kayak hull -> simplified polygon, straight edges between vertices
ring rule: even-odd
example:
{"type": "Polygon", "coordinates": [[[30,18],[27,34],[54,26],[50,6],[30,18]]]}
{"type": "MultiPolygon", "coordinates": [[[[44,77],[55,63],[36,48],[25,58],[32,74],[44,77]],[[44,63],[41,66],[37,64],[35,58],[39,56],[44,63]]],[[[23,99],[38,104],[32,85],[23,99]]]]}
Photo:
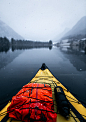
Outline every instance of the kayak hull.
{"type": "MultiPolygon", "coordinates": [[[[52,90],[52,94],[54,105],[54,110],[57,114],[57,117],[56,122],[78,122],[82,121],[82,122],[86,121],[86,108],[81,104],[82,103],[78,101],[70,92],[71,91],[67,91],[69,90],[65,88],[66,87],[62,85],[60,81],[58,81],[46,66],[42,67],[40,68],[42,69],[39,69],[35,76],[28,84],[30,83],[34,83],[45,84],[50,85],[52,90]],[[70,106],[70,117],[67,119],[63,116],[60,114],[59,113],[57,110],[57,108],[58,104],[57,106],[54,90],[56,86],[57,88],[57,86],[61,87],[63,90],[66,97],[69,102],[70,106]],[[77,114],[78,112],[78,116],[77,114]]],[[[2,116],[0,116],[0,121],[3,121],[5,116],[6,116],[7,113],[6,112],[8,107],[11,103],[10,101],[0,112],[0,114],[4,112],[6,113],[2,116]]],[[[11,120],[11,118],[9,118],[8,117],[7,122],[16,122],[16,120],[11,120]]]]}

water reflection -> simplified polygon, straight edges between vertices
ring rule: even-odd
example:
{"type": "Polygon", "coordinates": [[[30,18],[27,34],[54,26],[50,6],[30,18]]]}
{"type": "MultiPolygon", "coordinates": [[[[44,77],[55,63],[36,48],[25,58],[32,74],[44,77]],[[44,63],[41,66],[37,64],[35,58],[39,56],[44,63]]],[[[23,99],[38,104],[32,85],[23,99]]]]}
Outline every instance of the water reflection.
{"type": "Polygon", "coordinates": [[[23,45],[23,46],[12,45],[11,49],[13,50],[11,51],[20,50],[32,49],[37,48],[49,48],[51,51],[52,47],[53,46],[48,46],[42,45],[38,46],[38,45],[31,46],[27,46],[23,45]]]}
{"type": "Polygon", "coordinates": [[[10,63],[17,57],[25,50],[33,49],[37,49],[46,48],[50,50],[52,49],[52,48],[51,44],[50,46],[24,46],[26,45],[21,46],[15,45],[11,45],[13,46],[6,46],[0,47],[0,69],[4,67],[10,63]]]}
{"type": "Polygon", "coordinates": [[[2,103],[8,99],[8,100],[19,91],[22,87],[24,85],[29,82],[36,73],[39,68],[40,68],[42,63],[46,63],[46,64],[52,72],[57,78],[59,80],[69,88],[69,90],[76,94],[76,95],[84,101],[86,101],[86,56],[81,49],[81,51],[80,52],[77,46],[77,50],[75,47],[71,48],[71,47],[62,48],[58,47],[52,48],[50,47],[51,50],[49,50],[49,47],[39,47],[41,48],[37,47],[33,48],[34,47],[19,47],[13,46],[14,50],[12,51],[11,47],[7,53],[4,53],[6,52],[0,53],[0,87],[0,101],[1,99],[0,103],[2,103]],[[76,88],[77,86],[77,90],[76,88]]]}
{"type": "Polygon", "coordinates": [[[0,48],[0,52],[8,52],[10,48],[10,46],[6,46],[8,45],[1,47],[0,48]]]}
{"type": "Polygon", "coordinates": [[[73,64],[73,65],[77,70],[78,71],[82,72],[80,71],[86,71],[86,54],[85,56],[86,51],[85,51],[80,48],[78,47],[80,46],[73,46],[71,47],[60,47],[61,52],[63,53],[65,57],[69,59],[70,63],[73,64]]]}
{"type": "Polygon", "coordinates": [[[18,50],[14,52],[13,53],[10,49],[6,52],[7,51],[0,53],[0,69],[3,68],[4,68],[10,63],[24,51],[22,50],[23,51],[19,50],[18,50]]]}
{"type": "Polygon", "coordinates": [[[10,46],[4,45],[6,46],[0,46],[0,54],[2,52],[6,52],[7,53],[11,48],[12,51],[19,50],[23,50],[36,48],[49,48],[50,51],[52,48],[52,46],[16,46],[14,45],[10,46]]]}

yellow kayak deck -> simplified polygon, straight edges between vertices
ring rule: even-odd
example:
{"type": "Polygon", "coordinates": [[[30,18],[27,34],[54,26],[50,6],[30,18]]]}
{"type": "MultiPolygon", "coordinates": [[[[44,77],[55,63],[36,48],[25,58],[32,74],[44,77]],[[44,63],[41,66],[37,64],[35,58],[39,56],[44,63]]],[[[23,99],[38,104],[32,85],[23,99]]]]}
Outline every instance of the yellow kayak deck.
{"type": "MultiPolygon", "coordinates": [[[[70,103],[74,108],[77,112],[78,110],[78,112],[82,118],[83,119],[82,122],[84,122],[84,119],[86,122],[86,109],[73,95],[59,82],[52,74],[49,70],[50,69],[41,70],[40,68],[39,70],[35,76],[29,83],[41,83],[50,85],[52,89],[52,95],[54,103],[54,111],[57,112],[57,106],[58,106],[55,99],[54,89],[56,86],[60,86],[62,87],[64,92],[66,96],[66,97],[70,103]]],[[[57,114],[57,121],[55,122],[80,122],[79,118],[76,116],[74,112],[70,109],[70,116],[68,120],[64,117],[58,113],[57,114]]],[[[11,102],[9,102],[0,112],[0,121],[2,121],[6,115],[7,113],[7,109],[11,102]]],[[[5,121],[8,122],[20,122],[20,121],[9,118],[5,121]]]]}

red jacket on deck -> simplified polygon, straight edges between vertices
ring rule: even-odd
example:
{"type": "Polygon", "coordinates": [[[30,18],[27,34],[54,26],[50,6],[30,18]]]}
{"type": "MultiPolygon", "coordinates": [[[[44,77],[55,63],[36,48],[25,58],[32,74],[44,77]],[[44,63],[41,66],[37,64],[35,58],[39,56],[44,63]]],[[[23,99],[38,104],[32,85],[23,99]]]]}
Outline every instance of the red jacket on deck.
{"type": "Polygon", "coordinates": [[[31,83],[29,84],[28,84],[22,87],[22,89],[14,96],[13,97],[11,103],[11,104],[8,108],[7,112],[9,115],[9,117],[26,122],[34,121],[35,122],[35,121],[40,122],[44,121],[49,122],[56,122],[56,119],[57,115],[54,111],[53,101],[52,96],[52,92],[51,87],[45,84],[31,83]]]}

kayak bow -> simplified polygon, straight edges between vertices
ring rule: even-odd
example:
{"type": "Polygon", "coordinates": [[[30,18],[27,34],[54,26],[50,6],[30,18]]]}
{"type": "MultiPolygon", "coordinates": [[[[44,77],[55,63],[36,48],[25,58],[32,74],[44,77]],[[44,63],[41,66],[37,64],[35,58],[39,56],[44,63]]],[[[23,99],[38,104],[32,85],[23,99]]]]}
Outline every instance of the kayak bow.
{"type": "MultiPolygon", "coordinates": [[[[57,117],[56,122],[82,122],[86,121],[86,109],[83,104],[79,101],[78,100],[77,98],[70,93],[66,87],[61,84],[62,83],[58,81],[49,70],[47,66],[44,63],[42,66],[36,74],[35,76],[28,84],[36,83],[39,84],[44,84],[49,86],[50,88],[51,86],[52,91],[52,95],[54,106],[54,111],[57,115],[57,117]]],[[[11,104],[13,103],[9,102],[0,112],[0,121],[12,122],[16,122],[18,120],[15,120],[9,117],[6,116],[8,116],[7,113],[7,109],[10,105],[11,104]]],[[[50,96],[45,95],[45,96],[49,97],[50,96]]],[[[37,111],[36,109],[35,111],[37,111]]],[[[37,100],[36,101],[37,103],[37,100]]]]}

